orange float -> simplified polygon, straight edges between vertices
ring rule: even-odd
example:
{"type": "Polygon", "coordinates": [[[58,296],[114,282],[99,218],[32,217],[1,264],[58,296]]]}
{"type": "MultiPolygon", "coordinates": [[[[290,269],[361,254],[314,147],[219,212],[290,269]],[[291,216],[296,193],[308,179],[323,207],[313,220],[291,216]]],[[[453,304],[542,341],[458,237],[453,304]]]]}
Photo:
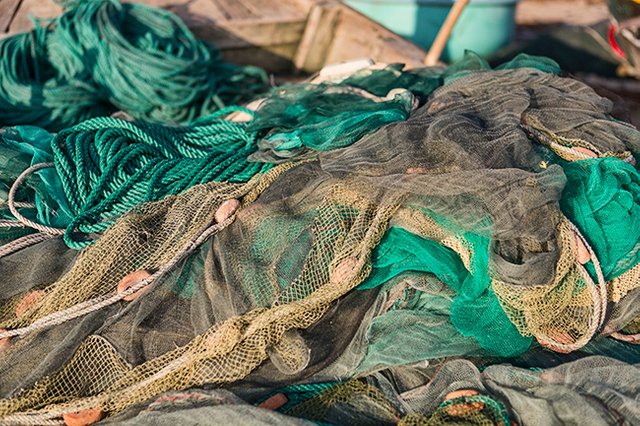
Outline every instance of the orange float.
{"type": "Polygon", "coordinates": [[[104,414],[103,410],[99,408],[83,410],[73,413],[67,413],[63,414],[63,418],[65,425],[70,426],[86,426],[91,425],[98,422],[103,418],[104,414]]]}
{"type": "MultiPolygon", "coordinates": [[[[127,275],[121,279],[117,286],[117,293],[120,294],[127,290],[129,288],[146,279],[151,276],[150,272],[146,270],[139,270],[131,273],[127,275]]],[[[126,301],[133,301],[141,296],[149,290],[149,286],[146,286],[141,289],[123,298],[126,301]]]]}

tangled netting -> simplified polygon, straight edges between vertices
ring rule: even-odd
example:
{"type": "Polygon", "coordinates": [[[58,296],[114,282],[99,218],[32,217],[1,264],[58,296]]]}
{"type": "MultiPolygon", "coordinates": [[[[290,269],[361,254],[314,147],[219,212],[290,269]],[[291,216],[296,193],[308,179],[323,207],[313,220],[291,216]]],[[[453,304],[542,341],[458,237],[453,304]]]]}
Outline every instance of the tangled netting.
{"type": "MultiPolygon", "coordinates": [[[[42,230],[54,233],[64,233],[65,242],[71,247],[80,248],[89,241],[77,241],[74,236],[78,231],[86,235],[103,231],[120,215],[139,203],[161,199],[168,195],[179,193],[197,184],[213,181],[246,182],[257,173],[267,171],[272,165],[265,163],[248,162],[247,157],[255,151],[255,136],[246,131],[246,124],[222,120],[217,116],[229,113],[229,108],[186,127],[170,127],[139,122],[134,123],[114,118],[95,118],[60,132],[55,136],[31,127],[8,128],[3,135],[3,142],[19,151],[33,154],[32,161],[39,161],[32,169],[44,165],[54,169],[40,172],[38,181],[34,185],[38,219],[46,224],[64,226],[53,230],[45,226],[42,230]]],[[[23,219],[25,223],[38,228],[36,223],[23,219]]]]}
{"type": "Polygon", "coordinates": [[[118,0],[90,0],[79,3],[61,16],[30,32],[13,35],[0,41],[0,125],[32,124],[54,131],[69,127],[85,119],[107,115],[121,109],[136,118],[165,123],[187,122],[222,108],[251,98],[266,89],[266,73],[256,67],[240,67],[223,62],[218,50],[196,39],[180,19],[170,12],[136,3],[121,4],[118,0]]]}
{"type": "Polygon", "coordinates": [[[215,181],[243,182],[283,161],[283,153],[288,152],[288,159],[299,159],[319,151],[345,146],[386,124],[407,119],[411,111],[442,83],[443,69],[404,71],[399,64],[384,68],[360,72],[341,82],[294,86],[276,91],[258,102],[257,118],[253,120],[254,112],[246,108],[230,107],[181,127],[101,117],[88,120],[54,135],[33,126],[18,126],[5,129],[0,135],[0,144],[5,158],[12,158],[0,179],[7,189],[5,199],[11,207],[17,195],[23,208],[12,208],[4,226],[25,226],[54,235],[63,233],[68,247],[80,248],[94,240],[91,236],[104,230],[121,214],[143,202],[160,200],[168,195],[179,193],[195,185],[215,181]],[[286,138],[299,142],[295,149],[278,146],[276,156],[272,140],[286,138]],[[296,110],[302,117],[281,110],[292,101],[291,95],[299,102],[296,110]],[[376,96],[381,91],[389,94],[385,97],[376,96]],[[344,112],[345,101],[352,107],[344,112]]]}
{"type": "MultiPolygon", "coordinates": [[[[164,392],[214,385],[284,414],[265,415],[264,421],[299,424],[308,422],[382,424],[551,424],[584,416],[595,424],[639,421],[637,321],[640,311],[640,173],[634,160],[640,155],[640,132],[610,116],[611,103],[580,82],[560,76],[554,63],[526,56],[493,71],[480,58],[470,55],[465,62],[444,70],[413,71],[391,96],[385,84],[377,93],[368,85],[369,102],[389,102],[389,110],[406,111],[406,119],[372,121],[381,128],[363,131],[358,107],[338,120],[330,120],[350,107],[330,103],[357,92],[330,85],[321,86],[339,96],[320,95],[328,109],[313,109],[303,96],[319,96],[312,85],[283,89],[301,102],[289,105],[266,99],[250,131],[260,142],[254,153],[265,167],[235,181],[229,177],[194,186],[155,202],[140,204],[117,218],[92,245],[80,252],[69,250],[60,238],[49,239],[0,257],[0,276],[7,277],[0,289],[0,415],[5,423],[54,424],[80,414],[95,421],[154,422],[153,411],[166,413],[178,408],[177,400],[227,401],[240,406],[224,413],[225,402],[193,406],[190,415],[251,420],[258,408],[241,405],[230,392],[198,390],[156,398],[164,392]],[[295,113],[301,104],[311,111],[306,115],[295,113]],[[524,368],[496,365],[508,361],[524,368]],[[471,361],[446,361],[463,356],[471,361]],[[324,146],[321,131],[329,135],[324,146]]],[[[124,140],[130,134],[108,128],[90,134],[124,140]]],[[[64,163],[78,171],[83,155],[70,154],[64,163]]],[[[127,132],[157,128],[117,121],[127,132]]],[[[392,66],[376,76],[397,75],[392,66]]],[[[97,122],[90,121],[75,129],[88,130],[97,122]]],[[[126,144],[112,148],[129,156],[126,144]]]]}
{"type": "MultiPolygon", "coordinates": [[[[96,118],[61,131],[55,136],[33,126],[17,126],[0,133],[0,144],[4,158],[12,158],[0,178],[7,192],[3,198],[11,208],[0,227],[7,236],[23,235],[33,228],[47,235],[63,234],[68,247],[79,249],[87,245],[122,213],[143,202],[160,200],[168,195],[179,193],[192,186],[213,181],[246,182],[254,175],[282,162],[313,157],[315,152],[332,150],[349,145],[386,124],[406,120],[412,111],[425,103],[429,95],[444,83],[474,70],[489,69],[485,62],[471,55],[467,60],[453,67],[404,70],[401,64],[362,70],[341,81],[284,86],[252,104],[256,111],[231,106],[182,127],[133,122],[112,118],[96,118]]],[[[557,65],[545,60],[533,61],[522,55],[498,68],[512,69],[530,66],[558,73],[557,65]]]]}

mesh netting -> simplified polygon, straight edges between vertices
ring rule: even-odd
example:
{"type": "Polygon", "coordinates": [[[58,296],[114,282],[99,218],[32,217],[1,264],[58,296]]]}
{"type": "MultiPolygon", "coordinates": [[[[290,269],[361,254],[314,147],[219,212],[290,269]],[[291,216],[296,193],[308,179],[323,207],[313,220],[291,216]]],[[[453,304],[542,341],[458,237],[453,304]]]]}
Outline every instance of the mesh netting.
{"type": "MultiPolygon", "coordinates": [[[[543,395],[535,413],[552,422],[563,415],[554,397],[561,394],[584,405],[599,389],[597,385],[584,393],[571,387],[587,383],[585,365],[604,368],[599,380],[626,397],[636,389],[606,375],[612,369],[632,365],[602,360],[589,364],[552,371],[546,376],[494,365],[481,373],[469,362],[446,364],[427,386],[403,397],[399,406],[384,389],[381,367],[460,356],[507,358],[540,348],[532,340],[561,353],[581,349],[600,332],[616,332],[638,316],[637,304],[623,304],[637,293],[639,188],[634,156],[640,155],[640,138],[637,130],[608,116],[612,105],[581,83],[533,68],[508,67],[491,72],[480,65],[453,76],[407,118],[368,135],[314,154],[310,159],[278,165],[244,183],[210,182],[124,213],[94,244],[74,258],[55,239],[41,243],[46,257],[64,257],[53,279],[38,273],[3,289],[0,311],[0,376],[0,414],[5,421],[40,424],[80,410],[97,410],[103,415],[115,415],[167,391],[207,385],[270,388],[319,378],[349,379],[355,366],[362,379],[336,385],[289,409],[290,413],[318,421],[349,423],[357,417],[372,423],[437,424],[507,424],[510,406],[521,415],[530,399],[523,397],[536,379],[543,395]],[[395,339],[384,340],[390,329],[407,326],[406,344],[390,355],[395,339]],[[429,327],[432,347],[409,343],[429,327]],[[607,330],[608,319],[615,318],[616,330],[607,330]],[[446,395],[470,387],[474,393],[446,395]]],[[[628,419],[638,418],[635,408],[605,400],[628,419]]],[[[18,252],[1,260],[32,270],[18,252]]]]}

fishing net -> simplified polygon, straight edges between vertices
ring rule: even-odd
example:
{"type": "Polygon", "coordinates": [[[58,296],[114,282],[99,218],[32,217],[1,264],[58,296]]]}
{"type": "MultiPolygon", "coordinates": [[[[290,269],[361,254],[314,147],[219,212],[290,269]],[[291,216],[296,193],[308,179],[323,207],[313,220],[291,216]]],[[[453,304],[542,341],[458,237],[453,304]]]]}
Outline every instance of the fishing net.
{"type": "Polygon", "coordinates": [[[273,424],[278,421],[288,424],[340,424],[351,423],[361,425],[474,425],[553,424],[577,423],[594,425],[619,424],[621,418],[631,423],[637,421],[636,387],[619,378],[621,374],[634,379],[638,374],[637,366],[604,357],[592,357],[565,363],[561,367],[528,369],[504,365],[479,367],[467,361],[457,360],[439,364],[437,369],[416,365],[389,368],[348,381],[286,386],[277,390],[265,399],[261,399],[257,407],[251,407],[226,390],[191,389],[187,391],[167,393],[107,420],[104,424],[168,424],[172,421],[182,424],[195,424],[213,419],[228,417],[253,424],[273,424]],[[271,408],[277,411],[257,410],[276,402],[271,408]]]}
{"type": "Polygon", "coordinates": [[[403,64],[393,64],[380,69],[364,69],[339,82],[331,82],[316,84],[302,84],[283,86],[277,89],[275,94],[263,101],[248,129],[255,131],[260,139],[260,151],[250,157],[256,161],[278,162],[303,156],[311,151],[326,151],[350,145],[372,131],[386,124],[407,119],[413,110],[424,103],[429,95],[444,82],[443,78],[446,72],[445,68],[427,68],[415,70],[403,70],[403,64]]]}
{"type": "Polygon", "coordinates": [[[480,369],[469,361],[457,360],[440,364],[437,369],[414,366],[393,367],[348,382],[335,384],[327,390],[322,391],[291,408],[284,408],[278,411],[294,416],[334,424],[342,424],[345,420],[360,424],[394,424],[419,425],[464,424],[485,425],[582,423],[589,424],[615,424],[621,417],[633,424],[639,416],[636,387],[619,376],[637,377],[637,366],[603,357],[589,357],[549,369],[526,369],[503,365],[495,365],[480,369]]]}
{"type": "MultiPolygon", "coordinates": [[[[344,366],[355,365],[362,379],[383,367],[460,356],[511,358],[539,349],[534,340],[560,353],[582,349],[615,318],[616,332],[638,317],[638,304],[624,302],[637,296],[639,175],[633,159],[640,154],[639,131],[610,117],[611,104],[577,81],[558,76],[550,62],[524,57],[495,71],[475,56],[451,69],[433,93],[417,103],[399,102],[409,116],[371,132],[347,131],[347,137],[323,148],[304,138],[298,147],[315,148],[313,155],[294,153],[292,161],[275,161],[245,182],[214,181],[194,186],[158,201],[140,204],[114,221],[96,242],[74,257],[55,238],[32,247],[48,246],[50,256],[66,255],[55,279],[36,274],[3,291],[0,312],[0,376],[0,414],[5,422],[43,424],[80,410],[110,416],[134,407],[164,392],[205,385],[233,387],[248,394],[247,388],[275,388],[329,376],[342,382],[287,410],[312,420],[345,423],[358,417],[377,424],[508,423],[507,406],[526,411],[532,381],[542,389],[538,408],[532,416],[552,420],[572,415],[608,385],[623,399],[638,391],[633,383],[607,376],[614,369],[632,365],[597,359],[544,376],[495,365],[481,372],[467,361],[445,365],[425,389],[412,394],[416,409],[392,402],[378,381],[347,381],[356,373],[344,366]],[[417,318],[394,357],[382,349],[390,345],[385,329],[400,328],[417,318]],[[425,327],[433,329],[429,346],[416,346],[425,327]],[[469,386],[477,391],[448,398],[443,396],[469,386]],[[602,386],[579,390],[594,375],[602,386]],[[620,230],[606,220],[611,217],[619,222],[620,230]]],[[[606,402],[627,419],[637,418],[636,406],[606,402]]],[[[311,133],[340,123],[325,119],[309,118],[311,133]]],[[[287,128],[285,124],[261,129],[265,140],[287,128]]],[[[27,271],[19,251],[5,258],[27,271]]],[[[385,100],[397,109],[398,97],[385,100]]]]}
{"type": "Polygon", "coordinates": [[[7,148],[14,147],[33,156],[30,163],[37,163],[22,173],[12,186],[17,189],[25,176],[31,178],[32,195],[26,194],[21,200],[35,202],[35,207],[27,211],[37,223],[25,218],[23,222],[37,229],[65,235],[65,240],[70,247],[80,248],[90,241],[78,240],[78,232],[82,235],[96,234],[104,230],[120,215],[140,203],[162,199],[168,195],[179,193],[194,185],[211,181],[246,182],[256,174],[272,168],[270,164],[246,162],[248,155],[256,150],[254,135],[246,131],[246,124],[219,119],[219,114],[227,114],[233,110],[226,109],[188,127],[171,127],[140,122],[133,123],[115,118],[96,118],[62,131],[53,136],[31,127],[8,128],[1,137],[7,148]],[[38,171],[38,176],[29,176],[32,171],[38,171]]]}
{"type": "Polygon", "coordinates": [[[218,50],[196,39],[180,19],[170,12],[136,3],[122,4],[115,0],[92,0],[79,3],[57,18],[30,32],[13,35],[0,41],[0,72],[2,76],[0,87],[0,125],[32,124],[54,131],[69,127],[83,120],[122,110],[136,118],[165,123],[188,122],[228,105],[248,100],[266,89],[266,74],[256,67],[240,67],[224,63],[218,50]]]}
{"type": "Polygon", "coordinates": [[[249,106],[257,109],[256,113],[246,108],[228,107],[184,126],[171,126],[111,117],[100,117],[88,120],[53,135],[34,126],[17,126],[5,129],[0,135],[0,147],[8,164],[0,180],[6,189],[4,198],[11,211],[4,211],[5,225],[14,225],[13,233],[31,229],[54,235],[63,234],[67,246],[78,249],[88,245],[119,216],[140,203],[159,200],[168,195],[179,193],[194,185],[215,181],[245,182],[255,175],[285,161],[313,157],[313,153],[349,145],[386,124],[403,120],[442,83],[443,68],[402,71],[402,65],[396,64],[380,69],[364,70],[344,80],[330,83],[293,85],[276,90],[249,106]],[[384,97],[377,96],[382,92],[389,93],[384,97]],[[17,201],[22,205],[10,207],[17,201]]]}

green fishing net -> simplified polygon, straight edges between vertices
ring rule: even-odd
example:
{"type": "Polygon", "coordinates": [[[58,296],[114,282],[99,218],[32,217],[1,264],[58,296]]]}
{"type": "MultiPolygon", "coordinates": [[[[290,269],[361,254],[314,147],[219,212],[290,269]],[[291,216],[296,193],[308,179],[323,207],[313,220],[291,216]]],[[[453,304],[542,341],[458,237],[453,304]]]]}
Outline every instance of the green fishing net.
{"type": "Polygon", "coordinates": [[[359,288],[368,288],[382,284],[407,271],[429,273],[433,275],[457,294],[449,307],[452,322],[463,336],[472,336],[485,348],[502,356],[516,355],[526,350],[532,340],[522,336],[508,318],[491,288],[491,280],[488,274],[489,268],[489,239],[467,234],[460,235],[472,249],[472,258],[466,268],[458,253],[432,240],[425,239],[400,228],[391,228],[372,254],[372,272],[359,288]]]}
{"type": "MultiPolygon", "coordinates": [[[[224,387],[248,400],[264,403],[279,392],[290,396],[280,408],[286,415],[333,424],[507,424],[514,421],[551,423],[585,414],[596,423],[639,419],[634,364],[592,356],[573,362],[571,357],[616,350],[597,341],[623,330],[628,341],[634,338],[628,325],[639,315],[638,221],[640,132],[610,117],[611,103],[580,82],[562,77],[553,61],[523,56],[495,71],[471,53],[461,63],[449,68],[403,71],[398,65],[363,71],[340,82],[287,86],[268,95],[256,112],[225,110],[182,127],[99,116],[53,135],[32,127],[7,128],[1,135],[9,166],[0,179],[6,188],[15,186],[14,176],[33,164],[54,163],[26,177],[16,198],[25,214],[65,226],[16,239],[0,247],[0,271],[8,276],[0,290],[0,416],[5,423],[58,424],[76,412],[93,413],[110,421],[154,404],[160,394],[198,387],[224,387]],[[552,350],[563,365],[547,371],[522,369],[498,364],[512,360],[547,362],[552,350]]],[[[55,65],[71,75],[82,72],[72,57],[55,65]]],[[[172,122],[175,112],[169,101],[171,120],[152,108],[140,116],[172,122]]],[[[72,41],[79,27],[59,21],[72,41]]],[[[6,211],[2,224],[10,229],[18,226],[6,211]]],[[[623,353],[638,357],[638,350],[627,341],[623,353]]],[[[99,65],[91,78],[102,88],[99,65]]],[[[95,22],[91,1],[84,19],[95,22]]],[[[127,8],[107,1],[104,7],[127,8]]],[[[200,114],[181,112],[188,120],[200,114]]]]}
{"type": "Polygon", "coordinates": [[[561,201],[561,208],[583,233],[596,254],[602,268],[602,272],[606,280],[612,280],[627,271],[640,262],[640,190],[640,175],[634,167],[623,161],[613,158],[601,158],[568,163],[563,166],[568,179],[565,193],[561,201]]]}
{"type": "MultiPolygon", "coordinates": [[[[19,201],[29,206],[20,210],[25,217],[37,224],[65,233],[65,240],[70,247],[81,248],[94,239],[85,235],[101,233],[115,218],[141,202],[158,200],[197,184],[213,181],[245,182],[259,172],[268,170],[275,163],[349,145],[365,135],[388,123],[405,120],[411,111],[442,83],[443,68],[402,71],[402,65],[397,64],[378,69],[361,71],[342,81],[330,83],[294,85],[274,91],[259,105],[256,119],[250,110],[228,107],[214,114],[200,118],[187,127],[156,125],[140,122],[131,123],[115,118],[96,118],[61,131],[55,137],[34,127],[7,128],[0,139],[8,155],[31,155],[31,166],[53,162],[53,168],[36,169],[25,183],[32,193],[25,194],[22,186],[19,201]],[[247,123],[222,120],[226,115],[247,123]],[[386,98],[377,98],[377,93],[390,93],[386,98]]],[[[9,189],[17,176],[14,172],[4,182],[9,189]]]]}
{"type": "Polygon", "coordinates": [[[261,139],[260,144],[261,152],[251,157],[263,161],[280,161],[304,155],[308,150],[325,151],[350,145],[366,134],[386,124],[406,120],[413,109],[424,102],[433,91],[443,84],[444,68],[427,68],[415,70],[403,70],[403,64],[393,64],[380,69],[364,69],[337,83],[333,82],[316,84],[282,86],[260,106],[255,119],[250,125],[250,130],[256,131],[261,139]]]}

